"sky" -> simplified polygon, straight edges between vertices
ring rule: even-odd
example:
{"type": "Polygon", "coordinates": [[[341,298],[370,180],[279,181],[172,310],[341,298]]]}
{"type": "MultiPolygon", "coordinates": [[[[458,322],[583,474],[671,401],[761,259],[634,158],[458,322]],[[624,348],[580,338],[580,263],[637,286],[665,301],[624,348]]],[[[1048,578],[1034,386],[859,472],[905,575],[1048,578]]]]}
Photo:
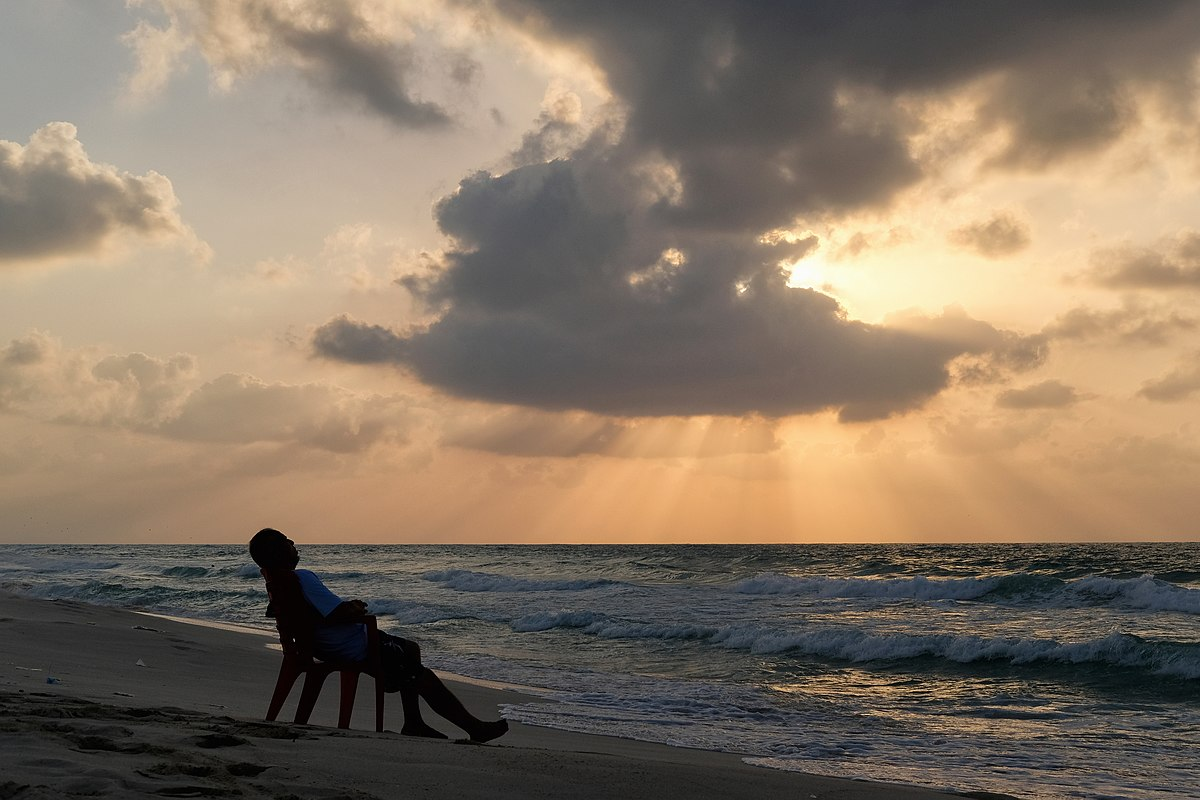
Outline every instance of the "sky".
{"type": "Polygon", "coordinates": [[[0,542],[239,542],[269,525],[302,542],[885,542],[1197,540],[1200,525],[1200,4],[1184,0],[924,1],[611,0],[8,0],[0,15],[0,542]]]}

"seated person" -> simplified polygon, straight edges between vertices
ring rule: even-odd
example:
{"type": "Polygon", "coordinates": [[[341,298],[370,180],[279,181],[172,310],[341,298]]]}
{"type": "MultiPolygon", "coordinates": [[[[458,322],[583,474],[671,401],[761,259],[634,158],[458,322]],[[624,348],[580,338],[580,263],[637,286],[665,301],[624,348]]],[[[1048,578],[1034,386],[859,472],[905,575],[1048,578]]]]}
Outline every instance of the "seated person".
{"type": "MultiPolygon", "coordinates": [[[[400,693],[405,719],[401,734],[443,739],[448,737],[423,722],[418,698],[423,698],[436,713],[464,730],[472,741],[483,742],[497,738],[508,731],[506,720],[483,721],[470,714],[458,699],[431,670],[421,664],[420,647],[414,642],[379,631],[379,641],[385,691],[400,693]]],[[[323,621],[315,630],[315,655],[322,660],[362,661],[367,655],[366,627],[356,620],[367,614],[365,602],[356,599],[344,601],[326,587],[310,570],[296,569],[299,558],[294,542],[277,530],[268,528],[258,532],[249,543],[250,554],[257,565],[264,570],[292,570],[298,580],[305,599],[323,621]]]]}

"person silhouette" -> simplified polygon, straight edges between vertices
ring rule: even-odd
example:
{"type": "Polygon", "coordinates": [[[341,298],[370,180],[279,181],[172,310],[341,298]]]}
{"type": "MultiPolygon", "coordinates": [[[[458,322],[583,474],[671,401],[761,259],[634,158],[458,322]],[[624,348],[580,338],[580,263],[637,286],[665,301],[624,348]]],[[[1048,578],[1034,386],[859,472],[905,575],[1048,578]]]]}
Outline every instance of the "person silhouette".
{"type": "MultiPolygon", "coordinates": [[[[421,651],[416,642],[379,631],[379,643],[385,691],[400,693],[405,719],[401,734],[434,738],[449,738],[423,721],[419,700],[423,698],[434,712],[465,731],[472,742],[486,742],[504,735],[508,730],[507,720],[484,721],[472,715],[435,673],[421,663],[421,651]]],[[[249,542],[249,552],[255,563],[263,570],[292,570],[299,582],[304,598],[321,620],[316,624],[314,653],[320,660],[341,660],[360,661],[366,658],[367,645],[365,625],[357,621],[367,614],[367,604],[358,599],[344,600],[327,588],[314,573],[306,569],[297,569],[299,554],[294,542],[277,529],[265,528],[256,533],[249,542]]]]}

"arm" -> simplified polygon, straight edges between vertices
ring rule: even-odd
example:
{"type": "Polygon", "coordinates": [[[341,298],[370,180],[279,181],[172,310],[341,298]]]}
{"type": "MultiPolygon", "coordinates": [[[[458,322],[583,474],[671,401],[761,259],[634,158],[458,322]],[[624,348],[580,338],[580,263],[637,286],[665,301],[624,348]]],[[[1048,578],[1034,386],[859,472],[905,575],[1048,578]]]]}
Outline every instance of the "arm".
{"type": "Polygon", "coordinates": [[[296,570],[295,572],[305,598],[326,622],[358,622],[366,613],[366,604],[360,600],[344,601],[325,586],[316,575],[307,570],[296,570]]]}
{"type": "Polygon", "coordinates": [[[355,599],[348,601],[344,601],[337,606],[325,616],[326,621],[331,622],[348,622],[360,620],[367,612],[367,606],[363,601],[355,599]]]}

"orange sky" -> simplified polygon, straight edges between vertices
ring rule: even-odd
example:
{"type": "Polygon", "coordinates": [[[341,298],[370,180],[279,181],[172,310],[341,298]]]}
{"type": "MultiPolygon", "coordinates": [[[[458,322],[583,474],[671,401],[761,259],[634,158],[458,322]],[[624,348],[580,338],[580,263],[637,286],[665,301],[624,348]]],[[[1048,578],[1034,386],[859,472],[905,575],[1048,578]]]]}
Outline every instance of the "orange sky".
{"type": "Polygon", "coordinates": [[[0,36],[0,541],[241,541],[260,526],[283,527],[300,541],[494,542],[905,541],[1196,539],[1199,515],[1200,279],[1199,9],[1193,4],[827,3],[768,5],[752,2],[551,4],[527,0],[478,4],[392,0],[144,0],[132,3],[15,3],[0,36]]]}

